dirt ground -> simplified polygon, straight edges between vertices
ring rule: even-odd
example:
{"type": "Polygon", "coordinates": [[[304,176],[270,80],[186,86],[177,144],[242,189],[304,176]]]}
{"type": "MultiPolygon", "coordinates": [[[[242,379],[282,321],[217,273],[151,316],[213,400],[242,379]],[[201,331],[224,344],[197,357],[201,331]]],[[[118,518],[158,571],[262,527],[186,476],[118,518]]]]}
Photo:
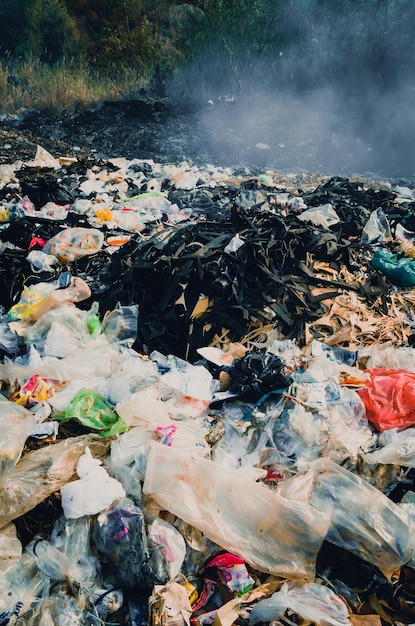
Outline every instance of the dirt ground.
{"type": "Polygon", "coordinates": [[[372,180],[388,180],[392,183],[411,183],[415,178],[411,173],[411,164],[406,161],[384,161],[389,154],[382,145],[370,145],[361,138],[347,134],[347,129],[340,133],[307,120],[296,119],[297,112],[278,114],[270,110],[261,117],[234,102],[206,102],[197,106],[189,102],[177,102],[170,99],[148,99],[103,103],[94,107],[77,111],[65,111],[59,115],[27,110],[20,115],[0,117],[0,163],[32,159],[39,144],[55,156],[77,155],[97,158],[118,157],[152,159],[156,162],[177,164],[185,161],[202,167],[207,164],[233,168],[236,173],[259,174],[268,170],[294,175],[303,174],[337,175],[347,177],[355,175],[372,180]]]}

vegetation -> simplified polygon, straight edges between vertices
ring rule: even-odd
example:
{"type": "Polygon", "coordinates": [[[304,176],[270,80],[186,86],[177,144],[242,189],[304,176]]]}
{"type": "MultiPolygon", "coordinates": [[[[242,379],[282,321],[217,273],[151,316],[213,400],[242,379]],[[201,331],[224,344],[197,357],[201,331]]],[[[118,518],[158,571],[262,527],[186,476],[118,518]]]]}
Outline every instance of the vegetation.
{"type": "Polygon", "coordinates": [[[272,93],[294,88],[305,93],[319,85],[327,85],[350,94],[369,87],[385,92],[408,80],[415,62],[412,32],[415,10],[414,0],[190,0],[0,0],[0,95],[3,108],[10,111],[23,107],[62,109],[106,98],[136,97],[144,89],[151,95],[189,96],[200,99],[230,95],[251,98],[265,89],[272,93]]]}

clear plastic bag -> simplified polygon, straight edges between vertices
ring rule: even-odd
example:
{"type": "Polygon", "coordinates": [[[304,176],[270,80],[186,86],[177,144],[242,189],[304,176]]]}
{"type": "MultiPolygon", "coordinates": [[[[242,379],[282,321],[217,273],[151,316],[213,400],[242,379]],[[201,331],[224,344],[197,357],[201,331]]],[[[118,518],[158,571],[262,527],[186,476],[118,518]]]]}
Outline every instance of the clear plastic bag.
{"type": "Polygon", "coordinates": [[[59,309],[47,311],[33,324],[25,330],[25,339],[27,344],[34,344],[44,355],[62,358],[69,356],[84,346],[86,341],[91,339],[87,328],[88,312],[84,311],[72,306],[62,305],[59,309]]]}
{"type": "Polygon", "coordinates": [[[161,569],[162,573],[157,576],[161,580],[165,579],[166,581],[173,580],[180,571],[186,555],[186,545],[183,536],[170,524],[160,518],[156,518],[148,527],[148,538],[155,544],[159,545],[165,555],[165,559],[159,559],[160,550],[154,550],[152,557],[152,569],[156,572],[161,569]],[[156,565],[161,563],[162,567],[156,565]],[[167,572],[163,572],[164,568],[167,572]]]}
{"type": "Polygon", "coordinates": [[[138,305],[122,306],[119,303],[113,310],[106,313],[102,322],[102,331],[110,341],[125,342],[133,343],[137,335],[138,313],[139,315],[138,305]]]}
{"type": "Polygon", "coordinates": [[[320,459],[311,464],[310,470],[305,474],[299,475],[279,483],[277,492],[288,498],[308,504],[317,510],[330,515],[330,524],[327,531],[326,539],[332,543],[346,549],[379,568],[386,576],[390,576],[396,569],[407,563],[411,559],[412,553],[410,542],[410,529],[403,519],[398,506],[377,489],[358,476],[327,459],[320,459]]]}
{"type": "Polygon", "coordinates": [[[385,214],[382,208],[378,208],[372,212],[362,232],[361,241],[363,244],[367,244],[375,242],[380,243],[386,242],[392,239],[389,223],[385,214]]]}
{"type": "Polygon", "coordinates": [[[0,578],[4,576],[6,571],[15,566],[22,556],[22,545],[17,536],[16,526],[12,523],[0,530],[0,578]]]}
{"type": "Polygon", "coordinates": [[[26,439],[28,438],[35,422],[33,415],[27,409],[8,400],[0,395],[0,428],[1,432],[0,447],[0,476],[12,469],[20,459],[26,439]]]}
{"type": "Polygon", "coordinates": [[[34,601],[45,592],[48,592],[49,584],[49,579],[37,568],[36,559],[28,550],[25,550],[20,560],[5,573],[4,577],[0,577],[0,623],[11,626],[15,624],[17,620],[27,612],[34,601]]]}
{"type": "Polygon", "coordinates": [[[203,366],[193,365],[170,354],[167,358],[169,370],[160,378],[160,385],[166,388],[167,396],[174,391],[181,395],[207,402],[212,401],[212,384],[213,378],[209,371],[203,366]]]}
{"type": "Polygon", "coordinates": [[[289,581],[283,584],[280,590],[276,592],[269,598],[260,601],[253,606],[249,621],[250,626],[260,623],[268,623],[275,622],[284,616],[286,610],[290,609],[309,623],[313,623],[323,626],[350,626],[349,612],[346,603],[329,588],[313,582],[308,583],[294,582],[289,581]]]}
{"type": "Polygon", "coordinates": [[[85,435],[78,437],[68,438],[61,442],[27,453],[11,471],[0,477],[0,528],[31,510],[53,493],[57,491],[73,477],[80,456],[84,453],[86,446],[90,446],[91,450],[95,457],[104,458],[108,452],[110,444],[108,440],[97,440],[97,435],[85,435]]]}
{"type": "Polygon", "coordinates": [[[82,257],[95,254],[101,250],[104,242],[104,234],[100,230],[91,228],[74,227],[64,229],[59,233],[51,238],[46,244],[44,248],[44,253],[53,255],[63,262],[71,262],[82,257]]]}
{"type": "Polygon", "coordinates": [[[378,436],[378,444],[379,448],[371,452],[364,454],[363,458],[366,463],[373,464],[394,464],[406,467],[415,468],[415,428],[409,428],[404,430],[394,429],[388,430],[378,436]]]}
{"type": "Polygon", "coordinates": [[[211,461],[155,442],[150,443],[143,493],[152,496],[159,505],[200,530],[211,540],[223,548],[239,556],[258,570],[281,576],[296,578],[313,578],[315,574],[315,560],[327,530],[329,519],[326,513],[319,512],[306,504],[292,502],[274,493],[253,479],[247,480],[245,473],[235,469],[225,469],[211,461]]]}

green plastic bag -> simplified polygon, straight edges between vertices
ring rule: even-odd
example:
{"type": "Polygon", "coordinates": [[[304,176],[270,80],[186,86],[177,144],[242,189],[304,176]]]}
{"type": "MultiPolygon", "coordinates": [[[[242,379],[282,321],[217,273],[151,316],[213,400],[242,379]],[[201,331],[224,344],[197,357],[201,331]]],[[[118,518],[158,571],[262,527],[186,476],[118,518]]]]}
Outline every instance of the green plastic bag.
{"type": "Polygon", "coordinates": [[[415,259],[411,258],[402,258],[398,259],[396,254],[394,254],[386,249],[382,248],[377,250],[374,254],[372,260],[372,266],[377,269],[382,273],[394,284],[401,287],[411,287],[415,285],[415,259]]]}
{"type": "Polygon", "coordinates": [[[122,418],[113,410],[108,405],[102,395],[86,388],[81,388],[73,398],[67,408],[55,415],[53,419],[63,422],[73,419],[77,419],[83,426],[99,431],[104,436],[113,436],[125,432],[128,427],[122,418]]]}

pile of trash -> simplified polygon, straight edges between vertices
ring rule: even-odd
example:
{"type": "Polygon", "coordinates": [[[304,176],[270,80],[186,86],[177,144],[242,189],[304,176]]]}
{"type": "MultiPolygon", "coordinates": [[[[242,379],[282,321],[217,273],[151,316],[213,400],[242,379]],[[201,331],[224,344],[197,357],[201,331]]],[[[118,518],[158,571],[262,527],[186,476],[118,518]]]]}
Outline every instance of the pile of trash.
{"type": "Polygon", "coordinates": [[[257,176],[224,168],[163,165],[146,160],[56,158],[39,147],[32,162],[0,165],[0,416],[3,434],[0,445],[0,624],[224,626],[266,624],[410,624],[415,622],[415,484],[415,353],[413,349],[415,285],[415,196],[408,187],[337,178],[321,179],[316,187],[301,190],[297,179],[266,172],[257,176]]]}

